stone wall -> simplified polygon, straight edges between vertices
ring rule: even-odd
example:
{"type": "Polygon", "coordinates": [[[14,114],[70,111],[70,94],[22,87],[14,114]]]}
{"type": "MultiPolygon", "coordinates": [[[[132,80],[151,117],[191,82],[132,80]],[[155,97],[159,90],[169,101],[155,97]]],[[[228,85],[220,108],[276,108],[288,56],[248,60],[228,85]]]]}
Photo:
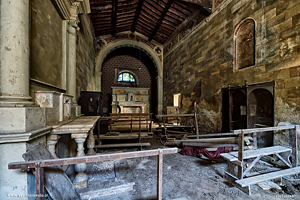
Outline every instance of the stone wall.
{"type": "Polygon", "coordinates": [[[30,61],[30,74],[31,74],[30,78],[61,88],[63,84],[62,79],[63,74],[62,71],[62,31],[63,31],[62,24],[62,20],[59,14],[54,6],[51,1],[47,0],[33,0],[31,4],[31,43],[30,54],[31,52],[30,61]]]}
{"type": "Polygon", "coordinates": [[[164,57],[164,96],[166,100],[163,107],[172,106],[173,94],[182,93],[182,106],[181,113],[191,113],[193,109],[193,102],[197,102],[199,111],[201,115],[200,122],[203,131],[210,132],[220,132],[222,127],[222,94],[221,89],[229,85],[233,86],[244,85],[246,81],[250,84],[272,81],[275,81],[275,125],[282,121],[288,121],[296,124],[300,123],[300,38],[299,33],[300,23],[300,1],[286,1],[274,0],[270,1],[256,0],[228,0],[184,39],[172,48],[164,57]],[[254,19],[256,28],[255,51],[255,65],[250,67],[234,71],[233,69],[234,49],[234,33],[239,24],[248,17],[254,19]]]}
{"type": "Polygon", "coordinates": [[[90,17],[86,15],[80,15],[79,17],[80,21],[79,25],[80,29],[77,33],[77,53],[76,58],[77,62],[76,63],[77,69],[76,74],[77,72],[76,82],[77,88],[81,88],[76,91],[77,93],[77,98],[75,99],[78,99],[78,92],[79,90],[84,91],[94,91],[95,87],[94,75],[95,67],[95,59],[94,38],[93,31],[90,17]]]}

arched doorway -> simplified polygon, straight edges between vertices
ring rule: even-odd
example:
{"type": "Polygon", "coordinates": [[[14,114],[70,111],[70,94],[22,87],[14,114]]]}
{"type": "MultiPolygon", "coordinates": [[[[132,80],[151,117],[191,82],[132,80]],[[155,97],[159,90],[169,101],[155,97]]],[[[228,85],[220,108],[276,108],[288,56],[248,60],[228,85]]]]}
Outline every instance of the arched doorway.
{"type": "Polygon", "coordinates": [[[102,75],[101,71],[102,65],[106,57],[113,51],[119,48],[126,47],[131,47],[139,49],[145,53],[151,59],[154,64],[156,75],[155,79],[156,79],[156,99],[157,104],[156,105],[156,109],[152,108],[153,113],[162,114],[163,96],[163,89],[162,62],[158,57],[154,51],[154,50],[150,48],[150,47],[143,43],[132,40],[125,39],[123,40],[119,40],[112,42],[109,44],[103,49],[102,49],[97,57],[96,61],[95,70],[96,85],[95,87],[97,91],[101,91],[101,83],[102,75]]]}
{"type": "Polygon", "coordinates": [[[110,52],[105,58],[102,64],[101,71],[101,88],[103,95],[103,105],[104,113],[110,113],[112,109],[111,110],[112,94],[112,87],[121,87],[142,88],[149,88],[148,92],[149,98],[150,107],[149,111],[156,115],[157,113],[157,100],[156,96],[157,92],[156,70],[154,64],[152,60],[145,52],[138,48],[134,47],[119,47],[110,52]],[[134,81],[124,81],[119,78],[123,71],[134,76],[134,81]]]}

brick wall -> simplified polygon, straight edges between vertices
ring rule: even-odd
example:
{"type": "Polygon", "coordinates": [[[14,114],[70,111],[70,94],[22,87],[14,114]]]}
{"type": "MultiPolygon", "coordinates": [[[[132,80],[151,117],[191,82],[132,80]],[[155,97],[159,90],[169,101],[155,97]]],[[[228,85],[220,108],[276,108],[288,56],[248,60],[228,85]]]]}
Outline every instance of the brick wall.
{"type": "Polygon", "coordinates": [[[190,113],[193,109],[193,102],[197,102],[201,114],[200,121],[203,130],[210,132],[217,132],[221,131],[222,123],[222,94],[221,89],[229,85],[233,86],[244,85],[246,80],[250,84],[272,81],[276,82],[275,91],[275,126],[281,121],[287,121],[298,124],[300,123],[300,39],[299,31],[300,29],[300,1],[284,1],[274,0],[270,1],[252,0],[227,0],[221,7],[189,35],[166,54],[164,58],[164,95],[167,100],[164,105],[164,107],[172,105],[173,98],[173,94],[182,93],[182,113],[190,113]],[[234,47],[234,32],[236,28],[242,21],[248,17],[253,18],[256,23],[256,30],[255,65],[251,67],[246,68],[233,72],[234,47]]]}

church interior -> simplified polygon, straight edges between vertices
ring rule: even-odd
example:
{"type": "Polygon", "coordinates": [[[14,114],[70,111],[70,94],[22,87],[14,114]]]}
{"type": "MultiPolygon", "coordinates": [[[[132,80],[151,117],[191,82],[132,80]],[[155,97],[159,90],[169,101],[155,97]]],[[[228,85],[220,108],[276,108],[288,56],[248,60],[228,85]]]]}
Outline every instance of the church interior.
{"type": "Polygon", "coordinates": [[[205,199],[279,199],[285,195],[296,199],[300,192],[300,168],[298,164],[300,109],[300,0],[0,0],[0,176],[0,199],[78,199],[166,199],[170,200],[205,199]],[[270,188],[265,191],[266,183],[270,188]]]}

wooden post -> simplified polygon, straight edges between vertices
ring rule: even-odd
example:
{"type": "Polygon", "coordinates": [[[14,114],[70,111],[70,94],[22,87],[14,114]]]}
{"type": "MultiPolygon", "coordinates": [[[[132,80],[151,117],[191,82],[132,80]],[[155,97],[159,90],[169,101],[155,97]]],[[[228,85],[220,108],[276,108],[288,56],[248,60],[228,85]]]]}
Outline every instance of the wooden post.
{"type": "Polygon", "coordinates": [[[239,179],[243,179],[243,161],[244,145],[244,132],[242,129],[240,135],[239,133],[238,142],[238,160],[240,164],[239,166],[238,164],[238,177],[239,179]]]}
{"type": "Polygon", "coordinates": [[[139,117],[139,136],[138,140],[140,141],[138,141],[140,144],[141,140],[141,117],[139,117]]]}
{"type": "Polygon", "coordinates": [[[162,181],[163,165],[163,151],[161,150],[159,150],[158,153],[157,170],[157,198],[158,200],[162,200],[162,181]]]}
{"type": "Polygon", "coordinates": [[[132,132],[132,115],[131,117],[131,134],[132,132]]]}
{"type": "Polygon", "coordinates": [[[39,162],[35,164],[35,173],[36,189],[36,199],[39,200],[43,200],[44,198],[44,168],[42,167],[40,167],[40,162],[39,162]]]}
{"type": "Polygon", "coordinates": [[[167,130],[165,123],[165,117],[163,117],[163,121],[164,129],[164,134],[167,135],[166,128],[167,130]]]}
{"type": "Polygon", "coordinates": [[[152,112],[150,115],[150,132],[152,132],[152,112]]]}
{"type": "Polygon", "coordinates": [[[295,167],[299,166],[298,165],[298,158],[297,143],[297,134],[296,130],[297,126],[293,127],[295,128],[288,130],[291,131],[292,139],[291,137],[292,153],[292,165],[295,167]]]}
{"type": "MultiPolygon", "coordinates": [[[[197,114],[197,105],[195,101],[194,104],[194,115],[195,121],[194,119],[195,123],[195,128],[196,134],[198,137],[199,133],[198,127],[197,114]]],[[[199,139],[199,137],[196,138],[199,139]]]]}

